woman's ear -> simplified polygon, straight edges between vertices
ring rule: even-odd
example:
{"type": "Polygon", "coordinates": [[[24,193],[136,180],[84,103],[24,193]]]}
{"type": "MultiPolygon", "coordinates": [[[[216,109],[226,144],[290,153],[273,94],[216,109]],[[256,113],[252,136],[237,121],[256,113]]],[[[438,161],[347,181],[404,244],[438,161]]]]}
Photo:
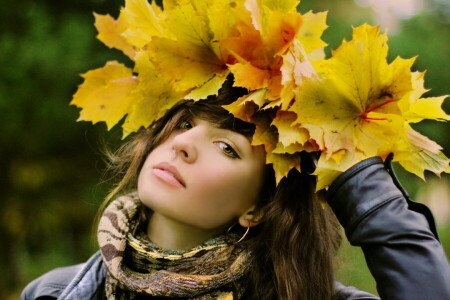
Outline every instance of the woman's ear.
{"type": "Polygon", "coordinates": [[[261,212],[257,212],[256,209],[256,205],[253,205],[248,209],[239,217],[238,221],[241,226],[245,228],[252,227],[258,225],[261,221],[263,216],[262,216],[261,212]]]}

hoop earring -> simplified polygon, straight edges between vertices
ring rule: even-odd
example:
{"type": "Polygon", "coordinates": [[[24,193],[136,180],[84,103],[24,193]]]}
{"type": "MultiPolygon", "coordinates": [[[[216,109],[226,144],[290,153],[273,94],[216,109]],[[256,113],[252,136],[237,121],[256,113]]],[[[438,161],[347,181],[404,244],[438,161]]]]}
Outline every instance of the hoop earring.
{"type": "Polygon", "coordinates": [[[228,228],[228,229],[226,233],[227,234],[229,234],[232,229],[237,223],[237,222],[233,224],[228,228]]]}
{"type": "MultiPolygon", "coordinates": [[[[243,236],[237,241],[233,243],[236,244],[240,242],[245,239],[245,238],[249,232],[250,228],[250,227],[251,226],[247,227],[245,233],[244,232],[243,236]]],[[[227,233],[228,234],[236,224],[238,224],[237,222],[235,223],[228,228],[227,233]]]]}
{"type": "Polygon", "coordinates": [[[239,240],[234,243],[235,244],[237,244],[243,240],[244,240],[244,239],[247,235],[249,233],[250,227],[247,227],[247,228],[244,234],[239,240]]]}

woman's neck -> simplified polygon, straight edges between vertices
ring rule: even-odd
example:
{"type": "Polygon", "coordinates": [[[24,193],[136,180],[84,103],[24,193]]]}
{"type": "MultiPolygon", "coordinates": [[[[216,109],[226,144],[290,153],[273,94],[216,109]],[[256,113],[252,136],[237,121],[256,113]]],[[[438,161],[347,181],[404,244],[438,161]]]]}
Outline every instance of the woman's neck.
{"type": "Polygon", "coordinates": [[[164,249],[175,250],[188,250],[198,245],[199,245],[222,232],[222,230],[204,230],[175,221],[155,212],[150,216],[147,228],[147,234],[151,242],[164,249]]]}

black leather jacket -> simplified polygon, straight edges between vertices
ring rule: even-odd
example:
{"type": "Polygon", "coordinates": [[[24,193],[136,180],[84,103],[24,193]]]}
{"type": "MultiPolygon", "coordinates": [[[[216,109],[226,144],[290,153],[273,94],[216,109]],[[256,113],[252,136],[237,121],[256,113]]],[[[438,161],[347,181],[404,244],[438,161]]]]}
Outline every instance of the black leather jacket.
{"type": "MultiPolygon", "coordinates": [[[[390,168],[386,168],[380,158],[371,158],[359,163],[341,175],[328,190],[328,201],[345,230],[348,239],[352,245],[361,246],[369,268],[377,283],[377,288],[381,299],[424,300],[450,300],[450,268],[443,249],[438,239],[433,219],[428,209],[423,205],[410,201],[407,195],[399,185],[390,168]]],[[[97,251],[87,263],[53,270],[30,283],[22,293],[20,300],[36,299],[45,296],[66,300],[101,299],[103,281],[106,271],[100,255],[97,251]]],[[[379,299],[375,296],[351,287],[335,282],[336,299],[360,300],[379,299]]]]}

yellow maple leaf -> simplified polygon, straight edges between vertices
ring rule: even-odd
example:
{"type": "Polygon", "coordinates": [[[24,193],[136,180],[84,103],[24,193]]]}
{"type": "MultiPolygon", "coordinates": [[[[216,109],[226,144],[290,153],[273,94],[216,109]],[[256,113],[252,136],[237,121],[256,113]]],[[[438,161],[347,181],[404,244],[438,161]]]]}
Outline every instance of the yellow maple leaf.
{"type": "Polygon", "coordinates": [[[357,162],[362,160],[367,157],[362,153],[357,151],[353,152],[343,151],[345,152],[340,151],[338,154],[342,156],[337,161],[334,159],[327,159],[325,154],[322,153],[317,163],[316,169],[313,175],[317,175],[317,180],[316,191],[321,190],[327,187],[343,172],[352,166],[357,162]]]}
{"type": "MultiPolygon", "coordinates": [[[[121,116],[127,115],[123,126],[125,135],[153,122],[161,114],[154,112],[145,112],[145,105],[158,105],[161,113],[178,98],[198,100],[216,94],[230,72],[234,73],[235,85],[249,88],[250,94],[228,109],[238,116],[249,119],[256,110],[276,110],[284,104],[279,95],[283,93],[287,104],[293,97],[292,88],[301,81],[297,78],[312,72],[301,43],[301,39],[310,44],[307,51],[324,46],[319,37],[324,28],[325,15],[307,13],[304,18],[316,25],[307,27],[299,34],[303,21],[303,16],[295,10],[300,1],[294,0],[277,1],[271,0],[225,0],[221,1],[207,0],[165,0],[162,9],[154,1],[142,0],[127,0],[117,19],[107,16],[96,15],[96,25],[99,32],[98,38],[108,46],[121,50],[135,62],[134,75],[126,91],[127,97],[114,118],[100,114],[95,120],[107,120],[108,127],[121,116]],[[292,86],[282,86],[283,73],[292,86]],[[301,52],[304,58],[298,59],[291,57],[301,52]],[[293,72],[294,76],[289,76],[287,72],[293,72]]],[[[293,151],[297,146],[292,144],[288,146],[278,146],[279,150],[293,151]]],[[[110,88],[112,94],[116,84],[110,83],[105,89],[110,88]]],[[[89,104],[79,101],[81,107],[89,104]]],[[[275,139],[273,145],[278,143],[275,139]]]]}
{"type": "Polygon", "coordinates": [[[394,161],[398,161],[403,168],[423,179],[424,179],[424,171],[428,170],[438,175],[443,172],[450,172],[449,160],[441,151],[443,148],[433,141],[413,130],[411,127],[407,126],[406,129],[407,141],[403,141],[394,157],[394,161]]]}
{"type": "Polygon", "coordinates": [[[136,63],[135,71],[139,73],[138,83],[132,93],[133,100],[128,109],[128,114],[123,125],[123,138],[131,133],[137,131],[142,127],[149,127],[154,121],[163,116],[165,112],[181,99],[183,98],[184,94],[173,89],[170,84],[170,79],[159,72],[150,60],[146,52],[142,51],[135,56],[136,63]]]}
{"type": "Polygon", "coordinates": [[[230,71],[234,74],[235,85],[238,86],[244,87],[250,90],[264,89],[269,87],[269,81],[272,75],[270,70],[259,68],[255,66],[248,62],[244,63],[238,63],[229,66],[230,71]]]}
{"type": "Polygon", "coordinates": [[[322,34],[328,27],[326,23],[327,12],[312,13],[311,11],[303,15],[303,22],[297,35],[297,39],[300,41],[304,48],[306,53],[308,54],[308,58],[313,60],[318,59],[322,59],[326,57],[323,50],[327,45],[321,38],[322,34]]]}
{"type": "Polygon", "coordinates": [[[161,22],[161,26],[170,31],[174,38],[172,39],[196,45],[209,47],[211,40],[211,36],[208,24],[208,19],[205,13],[206,9],[201,7],[207,4],[205,0],[200,1],[198,0],[185,3],[185,4],[176,6],[171,10],[167,12],[167,17],[161,22]]]}
{"type": "MultiPolygon", "coordinates": [[[[386,60],[387,52],[386,41],[387,37],[379,32],[379,28],[365,25],[354,29],[354,36],[352,41],[346,42],[334,52],[333,57],[327,61],[326,66],[327,73],[325,80],[308,79],[296,92],[296,100],[292,107],[292,111],[296,112],[298,117],[297,124],[312,124],[323,128],[323,137],[328,159],[333,153],[344,149],[351,152],[357,150],[369,155],[377,152],[376,150],[398,136],[396,127],[401,126],[402,122],[396,102],[403,96],[412,90],[411,81],[409,74],[411,61],[398,59],[389,66],[386,60]]],[[[322,136],[314,136],[322,132],[312,132],[311,137],[316,140],[321,140],[322,136]]]]}
{"type": "Polygon", "coordinates": [[[126,0],[126,5],[122,10],[117,20],[108,15],[103,15],[95,14],[95,26],[100,34],[96,37],[106,45],[112,48],[116,48],[120,50],[129,57],[133,59],[136,52],[140,50],[151,41],[153,36],[160,36],[167,35],[164,31],[160,23],[164,18],[164,14],[154,1],[151,5],[147,0],[126,0]]]}
{"type": "Polygon", "coordinates": [[[132,75],[132,70],[117,62],[113,61],[107,63],[104,67],[92,70],[82,75],[84,82],[80,85],[71,102],[71,104],[82,108],[80,115],[79,120],[91,121],[94,123],[101,121],[105,121],[108,128],[109,129],[121,120],[128,112],[130,105],[134,100],[132,91],[137,87],[138,82],[137,78],[132,75]]]}
{"type": "Polygon", "coordinates": [[[275,127],[271,125],[271,119],[269,115],[262,113],[255,113],[252,117],[252,121],[256,126],[254,135],[253,135],[251,144],[254,146],[264,145],[266,153],[271,153],[275,149],[277,145],[278,135],[275,127]]]}
{"type": "Polygon", "coordinates": [[[213,52],[208,48],[185,42],[172,40],[158,37],[154,37],[151,44],[148,45],[147,50],[151,58],[157,65],[159,71],[172,79],[172,87],[180,91],[189,91],[201,86],[211,80],[217,74],[225,76],[228,72],[225,66],[213,52]],[[183,66],[181,69],[179,66],[183,66]]]}
{"type": "Polygon", "coordinates": [[[160,23],[165,19],[165,14],[154,0],[151,4],[146,0],[126,0],[125,5],[120,14],[119,19],[124,19],[126,24],[126,29],[121,34],[127,41],[137,49],[141,49],[151,41],[153,36],[165,36],[168,34],[160,23]]]}
{"type": "Polygon", "coordinates": [[[419,122],[425,119],[431,119],[439,121],[445,121],[450,119],[449,115],[446,114],[442,107],[444,101],[447,96],[424,98],[419,98],[428,90],[424,88],[424,72],[412,72],[412,81],[414,89],[409,95],[404,97],[400,100],[398,105],[403,113],[403,116],[410,122],[419,122]]]}
{"type": "Polygon", "coordinates": [[[404,115],[411,122],[419,122],[425,119],[430,119],[439,121],[443,121],[450,120],[450,116],[445,113],[442,109],[443,102],[448,96],[442,96],[438,97],[421,98],[420,101],[415,102],[410,108],[404,115]]]}
{"type": "Polygon", "coordinates": [[[243,63],[250,63],[256,67],[263,68],[269,65],[273,58],[273,53],[271,56],[266,50],[260,32],[251,24],[240,21],[235,25],[237,34],[231,37],[223,39],[219,41],[221,46],[233,54],[235,61],[228,62],[232,65],[238,62],[243,63]]]}
{"type": "Polygon", "coordinates": [[[212,1],[200,0],[179,4],[166,13],[165,19],[161,22],[167,35],[158,37],[154,36],[146,48],[151,59],[155,64],[159,71],[172,79],[171,85],[177,90],[189,92],[200,87],[205,84],[209,85],[202,90],[200,89],[195,92],[195,98],[206,98],[208,92],[214,87],[213,95],[218,91],[218,83],[219,78],[214,78],[217,74],[221,78],[225,78],[228,73],[225,63],[220,55],[216,51],[215,45],[218,41],[213,40],[213,33],[209,27],[210,21],[207,12],[207,7],[212,1]]]}
{"type": "Polygon", "coordinates": [[[223,107],[235,116],[235,117],[247,122],[252,122],[252,118],[255,112],[261,109],[265,102],[267,90],[263,89],[255,91],[241,97],[232,103],[228,105],[224,105],[223,107]]]}
{"type": "Polygon", "coordinates": [[[265,46],[268,52],[277,55],[282,55],[286,50],[297,35],[303,23],[303,18],[296,10],[289,12],[284,12],[280,10],[271,10],[265,9],[266,13],[264,14],[263,25],[261,33],[265,46]]]}
{"type": "Polygon", "coordinates": [[[110,48],[115,48],[120,50],[126,55],[130,58],[133,59],[136,50],[121,34],[127,29],[127,24],[124,19],[120,17],[116,20],[108,15],[100,15],[94,13],[95,19],[95,26],[98,32],[97,38],[110,48]]]}
{"type": "Polygon", "coordinates": [[[294,40],[288,50],[283,56],[283,63],[281,67],[282,79],[282,88],[279,95],[281,102],[281,109],[287,110],[291,103],[291,102],[295,95],[295,89],[302,83],[304,78],[313,78],[317,77],[316,71],[310,62],[302,45],[298,40],[294,40]]]}
{"type": "Polygon", "coordinates": [[[256,125],[255,132],[252,138],[252,145],[256,146],[263,145],[266,152],[266,164],[272,164],[275,174],[277,185],[284,176],[285,178],[291,169],[295,168],[300,172],[300,157],[297,153],[296,144],[292,143],[287,147],[279,146],[277,128],[271,124],[271,119],[269,114],[259,111],[252,116],[251,121],[256,125]],[[276,150],[282,148],[283,148],[283,152],[280,153],[276,150]]]}
{"type": "Polygon", "coordinates": [[[297,33],[296,38],[291,44],[283,56],[283,64],[281,68],[283,89],[281,92],[281,98],[283,102],[282,108],[286,109],[294,95],[293,94],[293,90],[299,85],[300,85],[304,77],[313,77],[317,76],[317,72],[312,65],[310,60],[315,60],[322,59],[325,57],[323,48],[327,45],[321,40],[321,36],[324,30],[328,27],[326,23],[327,12],[317,13],[308,12],[302,16],[303,20],[302,25],[297,33]]]}
{"type": "Polygon", "coordinates": [[[289,154],[285,153],[283,154],[279,154],[272,152],[266,154],[266,164],[272,164],[275,174],[277,184],[285,177],[287,176],[290,170],[294,168],[300,171],[300,156],[296,154],[289,154]]]}
{"type": "MultiPolygon", "coordinates": [[[[288,147],[293,144],[300,145],[304,145],[310,138],[308,130],[299,126],[293,126],[293,122],[297,119],[296,113],[285,111],[280,111],[277,112],[276,116],[272,122],[272,124],[276,127],[279,134],[279,141],[284,147],[288,147]]],[[[300,148],[297,152],[304,150],[300,148]]]]}
{"type": "Polygon", "coordinates": [[[283,62],[282,57],[294,40],[302,23],[302,17],[295,9],[296,3],[278,5],[272,1],[246,1],[245,5],[250,13],[251,19],[249,24],[249,19],[241,18],[236,25],[237,35],[231,37],[220,41],[221,48],[227,49],[236,61],[227,61],[229,68],[234,75],[235,79],[235,85],[243,87],[252,90],[263,88],[268,88],[268,100],[277,100],[282,89],[281,80],[281,73],[280,69],[283,62]]]}
{"type": "Polygon", "coordinates": [[[323,58],[323,48],[326,44],[320,39],[322,33],[327,27],[325,22],[326,13],[314,14],[310,12],[303,16],[296,11],[299,1],[254,1],[245,1],[245,6],[250,13],[251,23],[246,19],[236,24],[237,35],[221,41],[222,48],[227,49],[237,62],[229,62],[228,66],[235,78],[235,85],[244,87],[250,90],[264,88],[268,90],[267,97],[269,107],[280,106],[285,110],[294,96],[293,90],[301,81],[304,76],[316,76],[316,72],[309,61],[309,56],[316,58],[323,58]],[[269,102],[277,102],[276,105],[269,102]],[[281,97],[281,103],[278,102],[281,97]]]}
{"type": "Polygon", "coordinates": [[[278,142],[276,147],[272,152],[272,153],[277,154],[295,154],[304,150],[307,148],[309,149],[309,147],[306,147],[300,144],[296,143],[289,144],[288,146],[284,146],[281,142],[278,142]]]}
{"type": "Polygon", "coordinates": [[[237,30],[235,25],[239,22],[248,23],[250,22],[250,13],[245,9],[244,4],[245,0],[222,0],[220,1],[212,1],[208,3],[207,12],[209,27],[213,37],[210,45],[213,50],[220,60],[226,62],[230,59],[230,62],[234,60],[230,52],[221,45],[220,41],[237,35],[237,30]]]}
{"type": "Polygon", "coordinates": [[[192,90],[188,94],[184,96],[184,99],[194,100],[198,100],[205,99],[209,96],[216,95],[218,95],[218,93],[223,84],[226,80],[226,74],[222,75],[220,74],[216,74],[215,76],[210,79],[201,86],[192,90]]]}
{"type": "Polygon", "coordinates": [[[294,112],[278,111],[276,117],[272,119],[271,114],[268,109],[261,109],[265,103],[267,89],[260,89],[242,97],[231,104],[223,106],[236,117],[248,122],[255,124],[255,132],[252,139],[252,146],[264,145],[266,153],[266,163],[273,165],[277,182],[287,175],[292,168],[300,169],[300,159],[296,152],[307,151],[317,151],[318,149],[315,144],[310,143],[309,138],[309,133],[305,128],[295,127],[291,127],[292,122],[296,119],[294,112]]]}
{"type": "Polygon", "coordinates": [[[319,179],[318,187],[321,188],[329,184],[334,177],[348,167],[367,157],[376,156],[386,157],[390,152],[403,155],[399,160],[406,164],[406,157],[418,159],[414,164],[422,169],[428,169],[434,171],[444,169],[444,159],[440,159],[441,168],[434,167],[430,159],[419,158],[416,149],[421,147],[411,141],[411,135],[407,134],[408,123],[426,118],[431,119],[446,119],[445,115],[441,110],[442,98],[419,99],[425,90],[420,83],[421,77],[410,72],[414,59],[405,59],[397,58],[389,65],[386,59],[388,50],[386,35],[380,33],[379,28],[365,24],[354,29],[352,40],[344,43],[334,52],[332,58],[321,63],[322,80],[313,78],[304,80],[303,84],[295,91],[296,97],[291,110],[297,114],[297,120],[293,123],[307,128],[312,139],[316,140],[318,145],[323,140],[322,154],[316,172],[319,179]]]}

